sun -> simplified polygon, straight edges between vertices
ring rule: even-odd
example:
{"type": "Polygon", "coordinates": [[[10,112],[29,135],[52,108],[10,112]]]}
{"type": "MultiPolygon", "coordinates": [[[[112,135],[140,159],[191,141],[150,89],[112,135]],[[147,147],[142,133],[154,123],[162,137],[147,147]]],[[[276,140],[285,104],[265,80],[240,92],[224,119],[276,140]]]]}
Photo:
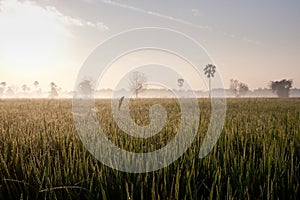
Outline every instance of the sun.
{"type": "Polygon", "coordinates": [[[26,2],[20,2],[13,0],[2,2],[0,14],[0,64],[5,67],[22,72],[26,72],[30,71],[31,73],[43,67],[50,66],[55,61],[57,57],[60,57],[64,50],[66,41],[66,34],[67,32],[64,26],[57,21],[53,15],[45,9],[36,5],[37,4],[26,2]]]}

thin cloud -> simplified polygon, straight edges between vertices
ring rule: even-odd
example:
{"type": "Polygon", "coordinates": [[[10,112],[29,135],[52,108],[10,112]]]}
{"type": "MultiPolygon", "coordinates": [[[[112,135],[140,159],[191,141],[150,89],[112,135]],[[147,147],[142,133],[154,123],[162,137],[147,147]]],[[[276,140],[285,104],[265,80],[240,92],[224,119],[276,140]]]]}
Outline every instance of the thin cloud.
{"type": "Polygon", "coordinates": [[[248,37],[243,37],[242,40],[248,43],[255,44],[253,45],[263,46],[263,43],[262,43],[258,41],[247,38],[248,37]]]}
{"type": "Polygon", "coordinates": [[[223,32],[223,35],[229,38],[234,39],[240,40],[254,45],[263,46],[263,43],[260,42],[255,40],[250,39],[246,37],[241,37],[237,35],[225,32],[223,32]]]}
{"type": "Polygon", "coordinates": [[[124,4],[109,0],[101,0],[101,2],[107,4],[131,10],[145,14],[151,15],[157,17],[179,23],[201,29],[211,29],[207,26],[204,26],[198,25],[182,19],[173,17],[171,16],[156,12],[151,11],[125,4],[124,4]]]}
{"type": "MultiPolygon", "coordinates": [[[[204,29],[211,31],[215,31],[229,38],[236,39],[252,44],[257,45],[262,45],[262,43],[258,41],[253,40],[230,33],[224,32],[220,30],[214,29],[211,27],[207,26],[203,26],[195,24],[189,21],[167,15],[160,13],[147,10],[130,5],[117,2],[109,0],[101,0],[101,2],[110,5],[130,10],[145,14],[150,15],[157,17],[175,22],[193,27],[195,28],[204,29]]],[[[192,9],[192,14],[195,16],[200,16],[203,14],[197,9],[192,9]]],[[[93,3],[98,1],[92,0],[82,0],[88,3],[93,3]]]]}
{"type": "Polygon", "coordinates": [[[101,31],[106,31],[110,29],[103,23],[101,22],[92,23],[94,22],[86,21],[84,20],[79,18],[75,18],[70,16],[65,15],[56,9],[56,7],[51,6],[47,6],[46,9],[52,17],[57,19],[61,22],[67,25],[82,27],[87,27],[96,28],[101,31]]]}
{"type": "Polygon", "coordinates": [[[32,16],[40,17],[44,17],[52,20],[60,22],[63,25],[82,27],[86,27],[95,28],[101,31],[106,31],[110,29],[103,23],[101,22],[92,22],[77,18],[66,15],[59,11],[58,11],[56,7],[52,6],[46,6],[45,8],[40,6],[33,1],[26,1],[22,2],[17,0],[3,0],[1,1],[0,2],[0,16],[3,15],[14,17],[19,16],[21,17],[22,13],[26,13],[30,12],[32,16]]]}

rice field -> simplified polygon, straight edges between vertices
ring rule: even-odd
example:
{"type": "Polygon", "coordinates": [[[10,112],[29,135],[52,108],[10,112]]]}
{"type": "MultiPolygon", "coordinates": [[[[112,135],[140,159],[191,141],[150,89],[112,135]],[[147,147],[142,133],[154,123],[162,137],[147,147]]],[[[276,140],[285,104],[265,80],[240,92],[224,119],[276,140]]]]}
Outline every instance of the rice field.
{"type": "MultiPolygon", "coordinates": [[[[0,199],[299,199],[300,195],[300,99],[228,99],[226,121],[220,139],[209,155],[202,159],[198,158],[199,150],[209,124],[210,114],[210,102],[206,99],[198,99],[201,114],[198,134],[189,150],[171,165],[157,171],[145,173],[128,173],[117,171],[106,166],[93,157],[85,148],[75,130],[71,100],[27,100],[0,100],[0,199]]],[[[121,148],[135,152],[147,152],[159,149],[167,144],[176,134],[180,121],[180,109],[176,99],[139,99],[130,101],[130,113],[134,121],[140,125],[147,125],[149,121],[149,107],[154,104],[161,104],[166,108],[168,115],[165,126],[158,134],[148,139],[138,139],[127,135],[119,129],[112,116],[109,100],[97,100],[95,109],[101,126],[110,140],[121,148]]]]}

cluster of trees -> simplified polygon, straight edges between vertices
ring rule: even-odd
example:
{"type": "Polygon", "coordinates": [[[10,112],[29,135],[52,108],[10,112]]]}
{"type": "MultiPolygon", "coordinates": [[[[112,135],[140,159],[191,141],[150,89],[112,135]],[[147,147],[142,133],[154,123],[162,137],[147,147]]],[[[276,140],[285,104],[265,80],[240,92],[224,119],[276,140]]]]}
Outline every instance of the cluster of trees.
{"type": "Polygon", "coordinates": [[[240,97],[244,95],[246,95],[249,90],[249,89],[248,85],[237,80],[231,79],[230,82],[230,88],[229,88],[233,93],[236,97],[240,97]]]}
{"type": "Polygon", "coordinates": [[[14,96],[14,92],[12,88],[13,87],[7,86],[7,83],[5,82],[1,82],[0,85],[0,97],[5,94],[9,97],[14,96]]]}
{"type": "MultiPolygon", "coordinates": [[[[41,97],[42,93],[42,89],[40,88],[40,84],[38,81],[34,81],[33,83],[34,89],[35,87],[34,92],[27,84],[23,84],[21,87],[21,88],[23,95],[21,96],[27,97],[31,91],[33,93],[35,97],[41,97]]],[[[16,96],[17,88],[15,88],[12,86],[8,86],[6,82],[1,82],[0,85],[0,97],[4,96],[9,97],[14,97],[16,96]]],[[[60,88],[53,82],[51,82],[50,85],[49,97],[52,98],[54,98],[58,96],[58,91],[60,88]]]]}
{"type": "MultiPolygon", "coordinates": [[[[147,81],[147,77],[144,73],[136,71],[130,74],[130,76],[128,81],[129,85],[129,89],[133,92],[136,98],[138,98],[139,93],[146,89],[145,84],[147,81]]],[[[279,81],[271,81],[269,86],[272,90],[274,94],[275,92],[279,98],[288,98],[290,90],[292,86],[293,81],[291,80],[284,79],[279,81]]],[[[229,90],[233,93],[235,97],[240,97],[246,95],[249,90],[248,85],[235,79],[230,79],[230,85],[229,90]]],[[[90,97],[94,89],[93,86],[93,81],[87,80],[83,80],[78,86],[78,93],[84,97],[90,97]]],[[[211,97],[211,82],[216,72],[216,66],[211,64],[207,64],[203,70],[205,74],[209,80],[209,97],[211,97]]],[[[0,97],[5,95],[7,97],[14,97],[15,95],[14,89],[12,87],[8,86],[6,82],[0,82],[0,97]]],[[[54,98],[58,96],[58,91],[60,88],[53,82],[51,82],[50,85],[49,97],[54,98]]],[[[35,89],[35,96],[40,97],[42,93],[39,82],[35,81],[33,85],[35,89]]],[[[32,89],[27,85],[25,84],[21,86],[23,93],[25,97],[32,89]]],[[[177,82],[180,91],[183,86],[185,82],[183,78],[178,78],[177,82]]]]}
{"type": "MultiPolygon", "coordinates": [[[[129,79],[129,87],[130,91],[134,92],[134,93],[137,99],[138,98],[138,94],[144,89],[145,89],[144,85],[147,80],[147,78],[145,74],[141,72],[136,71],[132,73],[129,79]]],[[[213,78],[215,73],[216,73],[216,66],[212,65],[213,64],[208,64],[204,69],[204,74],[208,77],[209,81],[209,98],[211,95],[211,78],[213,78]]],[[[183,78],[178,78],[177,81],[178,86],[180,90],[183,86],[185,81],[184,80],[183,78]]]]}
{"type": "Polygon", "coordinates": [[[283,98],[288,98],[289,96],[290,88],[291,90],[293,81],[291,80],[284,79],[280,81],[271,81],[270,87],[274,93],[276,93],[278,97],[283,98]]]}
{"type": "MultiPolygon", "coordinates": [[[[276,93],[279,98],[287,98],[289,97],[289,93],[292,86],[293,81],[292,80],[282,79],[284,80],[276,81],[271,81],[269,86],[272,90],[275,94],[276,93]]],[[[135,93],[137,99],[139,93],[141,92],[144,87],[143,86],[146,81],[147,80],[146,75],[140,72],[133,72],[129,80],[129,89],[135,93]]],[[[229,88],[232,93],[233,93],[235,97],[239,97],[243,96],[247,94],[249,90],[249,88],[247,84],[234,79],[231,79],[229,88]]],[[[211,97],[211,79],[214,78],[214,74],[216,73],[216,66],[211,64],[207,64],[203,70],[205,75],[206,75],[209,80],[209,97],[211,97]]],[[[182,88],[184,83],[184,79],[180,78],[177,80],[179,89],[181,89],[182,88]]]]}

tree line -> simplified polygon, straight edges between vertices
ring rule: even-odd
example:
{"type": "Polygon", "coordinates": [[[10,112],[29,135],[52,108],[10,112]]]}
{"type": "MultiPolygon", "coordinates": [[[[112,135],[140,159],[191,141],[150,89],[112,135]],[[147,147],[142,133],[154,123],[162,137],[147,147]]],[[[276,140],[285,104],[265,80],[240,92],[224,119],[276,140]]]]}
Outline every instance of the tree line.
{"type": "MultiPolygon", "coordinates": [[[[39,81],[34,81],[32,86],[33,86],[34,89],[32,89],[29,85],[25,84],[22,85],[21,88],[23,96],[26,97],[30,92],[34,93],[34,96],[37,97],[41,97],[42,95],[42,89],[41,89],[39,81]]],[[[4,96],[9,97],[15,97],[17,88],[13,86],[9,86],[6,82],[1,82],[0,85],[0,97],[4,96]]],[[[50,90],[48,93],[48,97],[50,98],[54,98],[59,96],[58,91],[62,89],[53,82],[51,82],[50,85],[50,90]]]]}
{"type": "MultiPolygon", "coordinates": [[[[289,98],[290,88],[291,90],[293,81],[292,80],[282,79],[284,80],[276,81],[271,81],[269,85],[267,86],[280,98],[289,98]]],[[[144,89],[144,84],[147,80],[147,76],[144,73],[136,71],[131,74],[131,75],[129,79],[129,89],[135,93],[136,98],[137,98],[139,93],[144,89]]],[[[241,97],[247,94],[249,90],[249,88],[247,84],[235,79],[231,79],[230,82],[229,90],[233,93],[235,97],[241,97]]],[[[204,74],[209,80],[208,79],[209,85],[209,99],[211,96],[211,92],[212,90],[211,85],[212,79],[213,79],[216,72],[216,66],[212,64],[208,64],[203,68],[204,74]]],[[[178,78],[177,80],[180,91],[184,84],[184,79],[182,78],[178,78]]]]}
{"type": "MultiPolygon", "coordinates": [[[[130,74],[128,82],[128,89],[133,92],[133,93],[137,99],[139,95],[143,90],[146,90],[145,84],[147,81],[147,75],[139,71],[135,71],[130,74]]],[[[290,89],[292,88],[293,81],[289,79],[284,79],[277,81],[271,81],[268,87],[280,98],[289,98],[290,93],[290,89]]],[[[241,97],[247,94],[249,90],[249,88],[247,84],[235,79],[231,79],[230,82],[229,89],[235,97],[241,97]]],[[[84,97],[90,97],[94,89],[93,85],[94,85],[93,81],[89,80],[84,80],[79,83],[77,92],[84,97]]],[[[208,79],[209,85],[209,97],[211,97],[211,90],[212,92],[211,83],[216,72],[216,65],[208,64],[203,68],[204,74],[208,79]]],[[[4,96],[9,97],[15,97],[15,92],[12,86],[8,86],[6,82],[0,82],[0,97],[4,96]]],[[[55,98],[59,96],[59,91],[62,89],[53,82],[50,82],[50,90],[48,93],[48,98],[55,98]]],[[[34,93],[36,97],[40,97],[42,94],[42,90],[38,81],[34,81],[33,84],[34,89],[34,93]]],[[[26,84],[22,84],[21,88],[25,97],[32,89],[26,84]]],[[[185,81],[183,78],[179,77],[177,80],[177,84],[180,91],[184,85],[185,81]]]]}

